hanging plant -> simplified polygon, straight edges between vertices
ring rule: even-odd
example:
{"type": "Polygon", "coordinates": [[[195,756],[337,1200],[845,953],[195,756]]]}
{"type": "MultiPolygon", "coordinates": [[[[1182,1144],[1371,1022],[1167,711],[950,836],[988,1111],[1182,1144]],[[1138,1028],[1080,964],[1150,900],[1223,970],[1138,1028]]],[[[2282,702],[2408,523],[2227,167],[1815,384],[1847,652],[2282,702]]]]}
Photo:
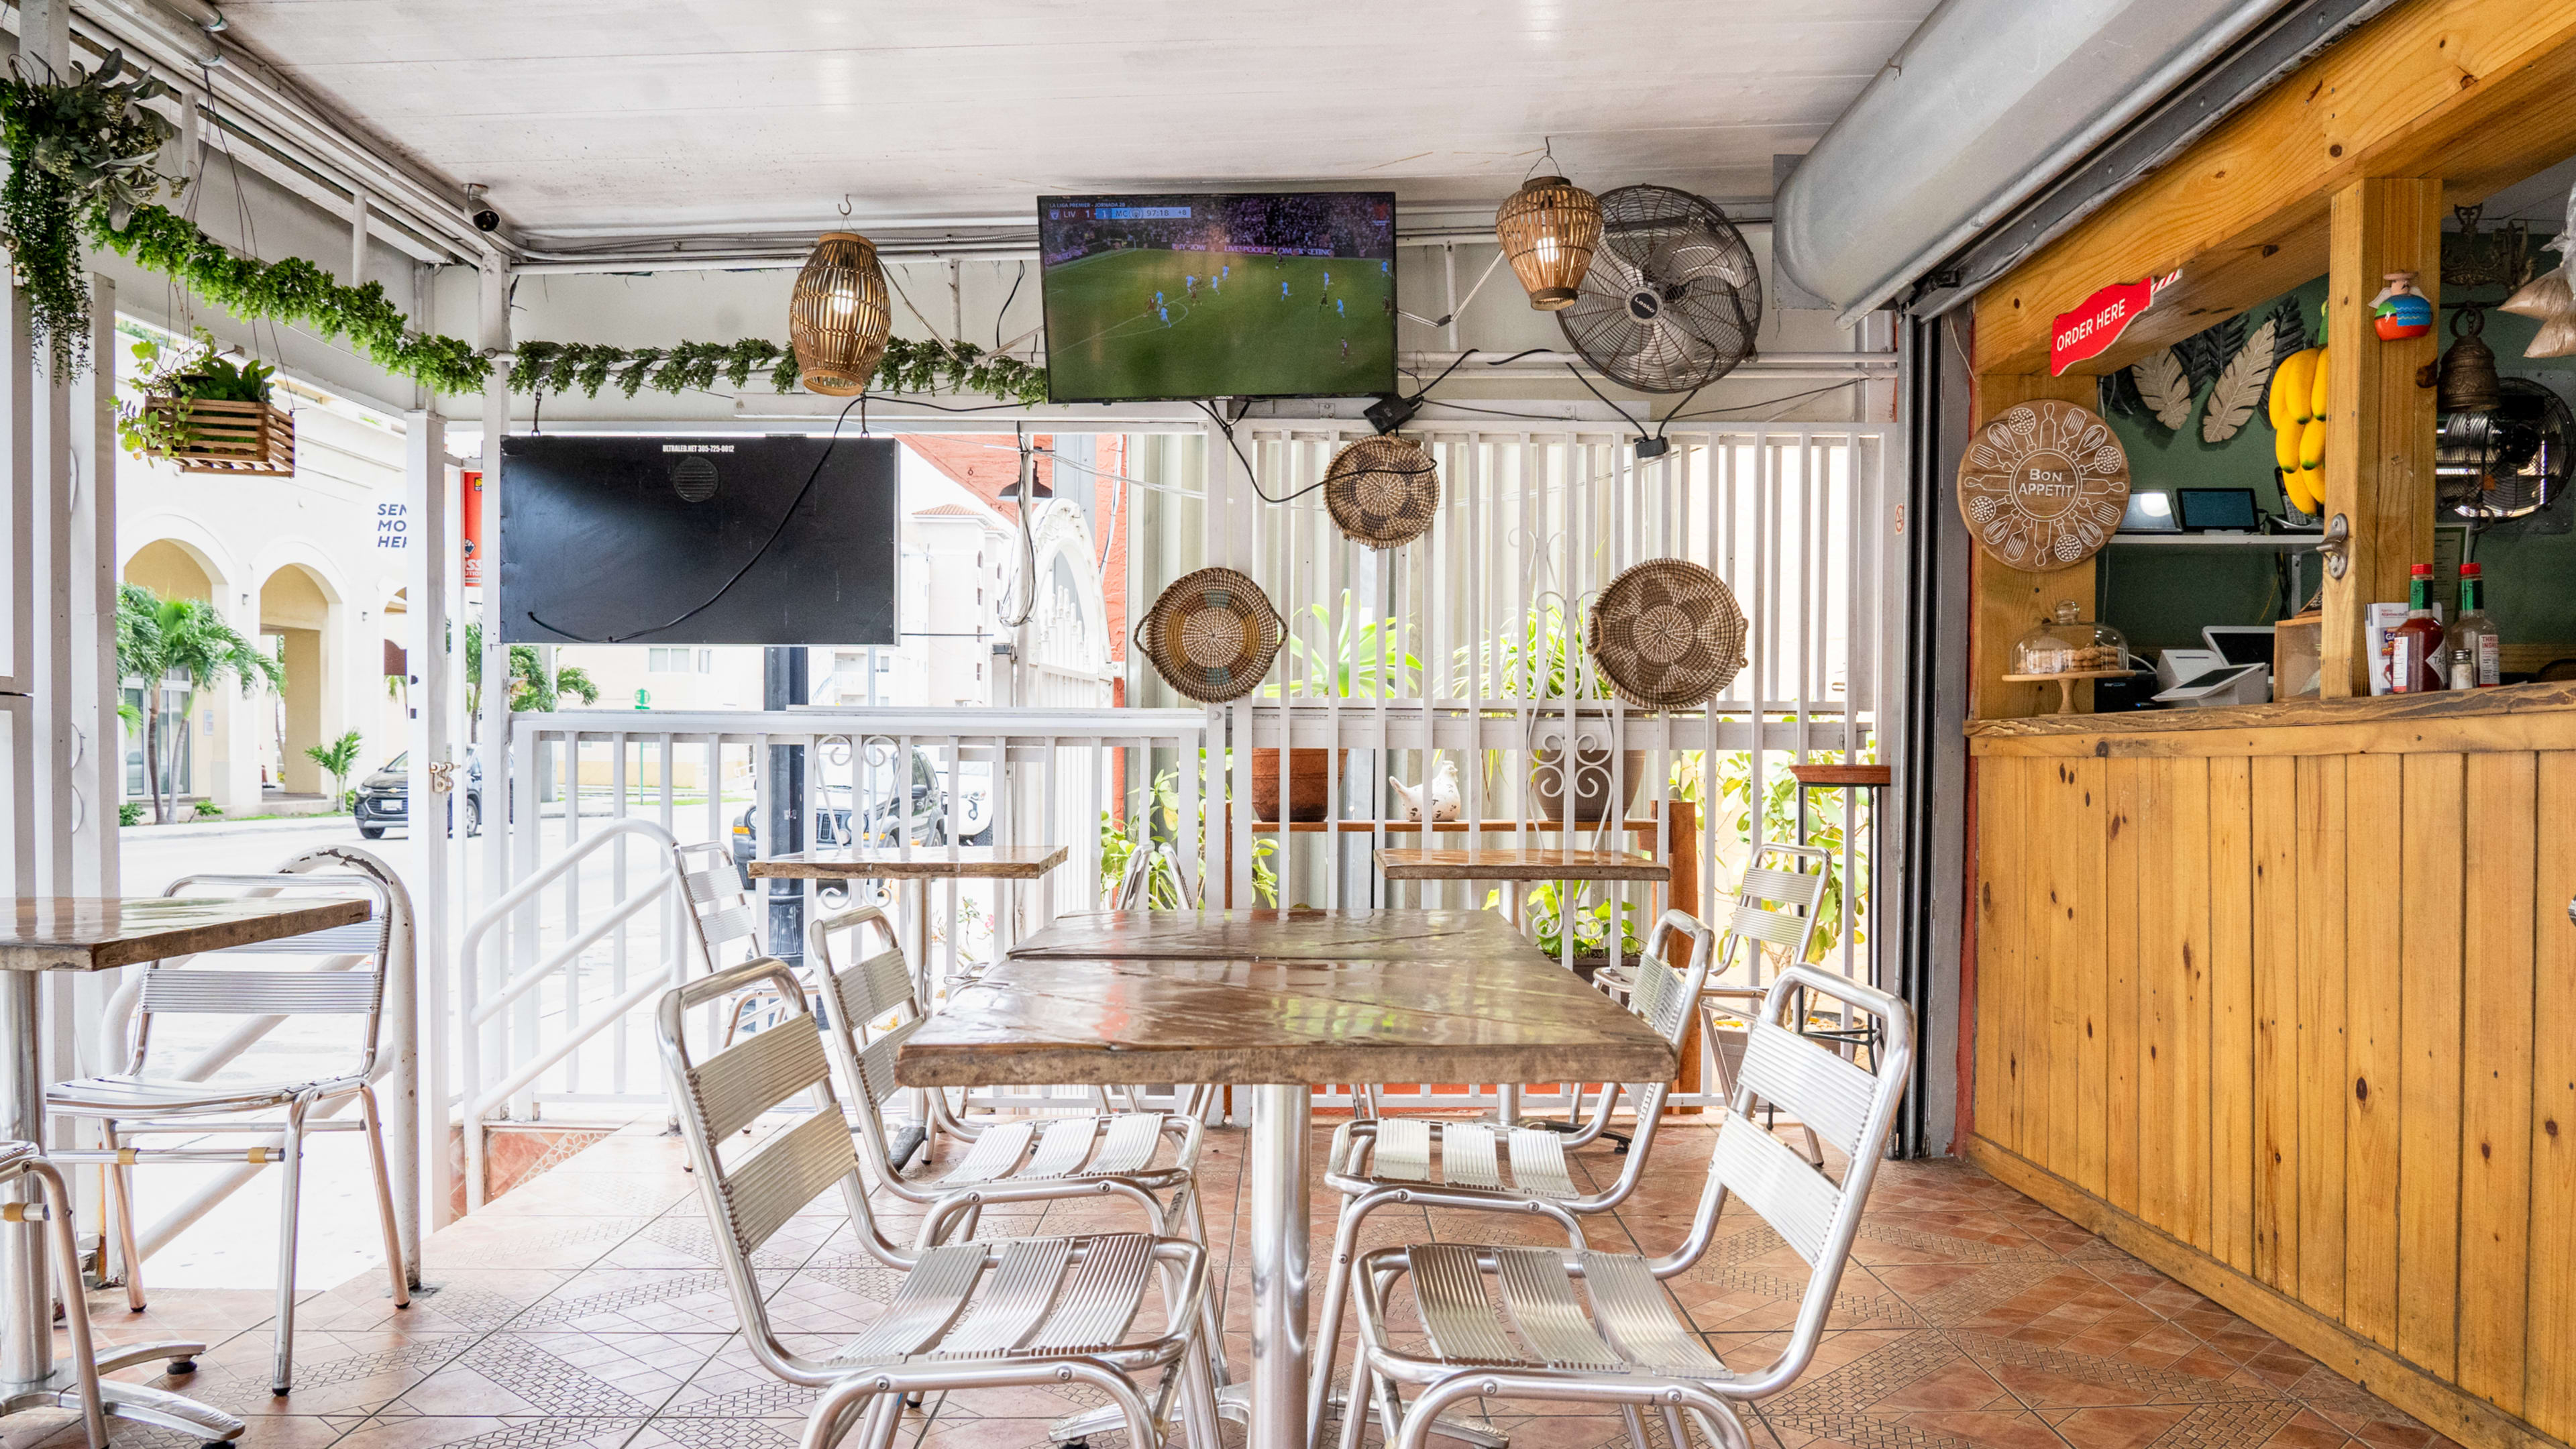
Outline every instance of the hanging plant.
{"type": "Polygon", "coordinates": [[[194,341],[166,353],[160,343],[147,337],[132,344],[132,355],[144,372],[125,386],[131,396],[118,401],[116,427],[121,446],[136,456],[171,456],[187,448],[197,433],[190,423],[196,402],[269,403],[274,369],[253,360],[237,364],[217,355],[221,343],[202,326],[195,331],[194,341]]]}
{"type": "Polygon", "coordinates": [[[111,50],[93,73],[73,66],[69,83],[58,80],[47,67],[41,80],[30,74],[26,55],[12,57],[9,79],[0,82],[0,140],[11,156],[10,175],[0,189],[0,242],[8,247],[30,300],[34,333],[48,347],[54,381],[69,381],[89,361],[90,293],[82,257],[82,231],[122,225],[133,211],[165,188],[175,193],[179,186],[151,169],[155,154],[176,131],[172,123],[141,105],[167,89],[149,76],[122,82],[124,58],[111,50]]]}

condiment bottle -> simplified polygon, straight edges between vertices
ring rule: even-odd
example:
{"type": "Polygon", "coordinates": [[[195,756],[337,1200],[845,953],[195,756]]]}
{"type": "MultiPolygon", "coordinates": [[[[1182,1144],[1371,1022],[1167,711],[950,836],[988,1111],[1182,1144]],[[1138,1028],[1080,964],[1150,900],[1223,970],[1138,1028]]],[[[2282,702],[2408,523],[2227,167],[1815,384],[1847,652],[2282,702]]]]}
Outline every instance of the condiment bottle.
{"type": "Polygon", "coordinates": [[[2429,563],[2411,566],[2408,617],[2390,632],[2392,692],[2439,692],[2446,687],[2443,644],[2445,632],[2433,613],[2430,594],[2434,583],[2434,568],[2429,563]]]}
{"type": "Polygon", "coordinates": [[[2493,687],[2501,684],[2500,633],[2484,611],[2482,566],[2473,561],[2461,565],[2459,616],[2451,626],[2445,643],[2452,652],[2468,650],[2473,666],[2470,684],[2462,685],[2455,676],[2450,687],[2493,687]]]}

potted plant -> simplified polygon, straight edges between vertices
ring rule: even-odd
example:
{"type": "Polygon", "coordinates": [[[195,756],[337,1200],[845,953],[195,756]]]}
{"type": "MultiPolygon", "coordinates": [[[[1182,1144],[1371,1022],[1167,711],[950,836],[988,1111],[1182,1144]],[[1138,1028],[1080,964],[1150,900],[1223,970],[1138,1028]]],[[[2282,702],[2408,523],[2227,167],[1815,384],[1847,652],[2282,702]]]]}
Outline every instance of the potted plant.
{"type": "MultiPolygon", "coordinates": [[[[1487,644],[1459,650],[1457,691],[1463,695],[1475,685],[1466,668],[1470,648],[1477,650],[1485,663],[1481,674],[1489,696],[1510,699],[1605,701],[1612,699],[1610,685],[1597,671],[1584,671],[1578,662],[1583,647],[1579,619],[1569,618],[1561,601],[1552,597],[1525,613],[1520,628],[1500,631],[1487,644]]],[[[1570,763],[1559,749],[1533,747],[1528,753],[1532,819],[1597,824],[1611,814],[1612,777],[1610,751],[1587,743],[1577,747],[1570,763]],[[1569,772],[1574,778],[1572,809],[1568,816],[1564,785],[1569,772]]],[[[1632,804],[1645,770],[1645,751],[1626,750],[1619,759],[1620,814],[1632,804]]]]}
{"type": "MultiPolygon", "coordinates": [[[[1314,693],[1366,699],[1414,690],[1421,662],[1403,649],[1401,628],[1394,618],[1363,623],[1355,614],[1351,592],[1342,593],[1341,624],[1335,631],[1329,606],[1318,602],[1309,610],[1333,644],[1331,655],[1291,631],[1286,642],[1290,655],[1304,665],[1300,679],[1286,690],[1291,695],[1314,693]]],[[[1329,813],[1329,790],[1335,751],[1324,748],[1290,748],[1288,755],[1288,819],[1301,822],[1325,820],[1329,813]]],[[[1252,755],[1252,814],[1257,821],[1276,822],[1281,818],[1281,750],[1256,748],[1252,755]]],[[[1281,686],[1271,685],[1263,693],[1280,698],[1281,686]]]]}
{"type": "Polygon", "coordinates": [[[138,382],[139,400],[119,406],[119,440],[133,454],[175,460],[184,472],[287,477],[295,472],[293,417],[270,401],[274,370],[257,361],[234,362],[218,355],[217,340],[200,328],[193,348],[165,359],[160,343],[148,338],[135,342],[132,352],[147,372],[138,382]]]}
{"type": "MultiPolygon", "coordinates": [[[[1184,890],[1174,843],[1181,829],[1177,770],[1166,769],[1156,774],[1146,793],[1146,832],[1142,842],[1128,833],[1128,824],[1112,811],[1102,810],[1099,831],[1101,854],[1100,895],[1103,900],[1113,900],[1137,850],[1150,853],[1146,871],[1145,908],[1155,910],[1193,909],[1199,902],[1184,890]]],[[[1278,878],[1266,859],[1275,851],[1275,841],[1262,839],[1254,841],[1252,869],[1256,904],[1265,908],[1277,906],[1278,878]]],[[[1206,797],[1201,797],[1199,825],[1205,823],[1206,797]]],[[[1197,895],[1203,899],[1207,882],[1202,878],[1197,895]]]]}
{"type": "MultiPolygon", "coordinates": [[[[1533,885],[1524,901],[1524,918],[1540,951],[1552,960],[1563,960],[1566,924],[1571,921],[1574,948],[1573,969],[1588,982],[1596,971],[1609,963],[1608,940],[1613,917],[1617,918],[1623,960],[1634,960],[1644,954],[1645,944],[1636,926],[1645,916],[1644,908],[1634,904],[1618,904],[1605,899],[1586,906],[1579,901],[1569,910],[1563,904],[1560,882],[1541,882],[1533,885]]],[[[1489,910],[1500,909],[1500,892],[1489,892],[1484,907],[1489,910]]]]}

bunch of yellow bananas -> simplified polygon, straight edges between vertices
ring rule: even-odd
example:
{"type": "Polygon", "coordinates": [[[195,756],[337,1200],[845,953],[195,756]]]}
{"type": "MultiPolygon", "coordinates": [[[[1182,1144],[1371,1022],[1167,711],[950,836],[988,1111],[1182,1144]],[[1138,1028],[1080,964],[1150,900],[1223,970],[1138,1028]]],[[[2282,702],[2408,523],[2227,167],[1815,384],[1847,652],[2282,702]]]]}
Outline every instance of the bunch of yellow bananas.
{"type": "Polygon", "coordinates": [[[2276,459],[2284,492],[2303,513],[2319,514],[2323,501],[2322,463],[2325,451],[2328,408],[2326,348],[2318,347],[2296,352],[2277,367],[2268,396],[2267,414],[2276,434],[2276,459]]]}

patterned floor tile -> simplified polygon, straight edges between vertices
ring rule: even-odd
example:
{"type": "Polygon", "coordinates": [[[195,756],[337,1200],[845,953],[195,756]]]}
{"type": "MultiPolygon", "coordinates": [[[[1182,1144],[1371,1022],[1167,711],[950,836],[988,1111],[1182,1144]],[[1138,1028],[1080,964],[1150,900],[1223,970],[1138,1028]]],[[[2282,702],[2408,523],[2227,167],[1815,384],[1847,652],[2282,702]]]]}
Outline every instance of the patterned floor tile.
{"type": "Polygon", "coordinates": [[[281,1396],[272,1394],[274,1338],[265,1328],[243,1332],[197,1356],[195,1373],[172,1374],[161,1364],[141,1365],[114,1375],[185,1395],[239,1417],[344,1415],[361,1417],[375,1413],[480,1340],[476,1333],[342,1332],[301,1329],[295,1334],[291,1393],[281,1396]]]}
{"type": "Polygon", "coordinates": [[[503,1332],[486,1336],[402,1396],[389,1412],[431,1416],[536,1415],[605,1418],[649,1416],[719,1349],[725,1337],[715,1334],[503,1332]]]}
{"type": "Polygon", "coordinates": [[[458,1417],[452,1416],[375,1416],[335,1442],[333,1449],[622,1449],[644,1425],[643,1418],[571,1416],[458,1417]]]}
{"type": "Polygon", "coordinates": [[[363,1276],[299,1305],[297,1327],[337,1331],[372,1329],[399,1329],[415,1332],[487,1331],[501,1327],[564,1285],[574,1274],[558,1270],[489,1270],[448,1267],[428,1271],[423,1289],[414,1290],[410,1307],[396,1309],[383,1282],[373,1275],[363,1276]]]}

